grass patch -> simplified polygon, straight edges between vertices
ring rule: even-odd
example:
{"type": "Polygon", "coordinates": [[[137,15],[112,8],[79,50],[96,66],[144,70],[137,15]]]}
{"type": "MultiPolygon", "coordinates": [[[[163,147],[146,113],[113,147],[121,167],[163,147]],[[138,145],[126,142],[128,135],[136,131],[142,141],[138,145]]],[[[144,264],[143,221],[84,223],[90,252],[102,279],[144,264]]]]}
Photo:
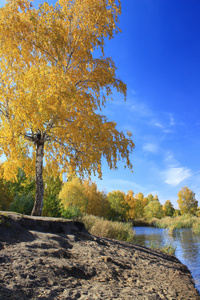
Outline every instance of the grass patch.
{"type": "Polygon", "coordinates": [[[162,247],[158,244],[156,244],[152,242],[151,244],[150,242],[149,248],[152,248],[150,249],[161,251],[163,253],[170,255],[175,255],[176,247],[175,247],[172,245],[166,245],[162,247]]]}
{"type": "Polygon", "coordinates": [[[200,234],[200,218],[198,218],[194,224],[193,222],[192,231],[196,234],[200,234]]]}
{"type": "Polygon", "coordinates": [[[143,218],[139,218],[139,219],[132,220],[134,221],[132,223],[134,227],[158,227],[157,224],[159,220],[160,222],[160,219],[154,218],[153,218],[149,220],[147,220],[143,218]]]}
{"type": "Polygon", "coordinates": [[[7,214],[5,213],[1,213],[0,216],[0,225],[7,227],[11,227],[11,225],[8,220],[9,219],[7,214]]]}
{"type": "Polygon", "coordinates": [[[150,221],[148,221],[143,218],[139,218],[134,220],[133,221],[132,223],[134,227],[146,227],[151,226],[150,223],[151,225],[150,221]]]}
{"type": "Polygon", "coordinates": [[[133,225],[136,226],[148,226],[160,228],[167,228],[169,229],[169,233],[173,233],[177,231],[182,228],[192,228],[192,229],[195,234],[199,234],[200,232],[200,218],[189,214],[185,214],[185,215],[173,217],[165,217],[161,219],[154,218],[149,221],[147,221],[143,219],[134,220],[133,225]]]}
{"type": "Polygon", "coordinates": [[[157,220],[156,225],[160,228],[169,228],[175,229],[188,228],[192,228],[194,223],[195,223],[198,221],[198,217],[192,215],[186,214],[182,216],[173,217],[175,218],[166,217],[160,220],[157,220]]]}
{"type": "Polygon", "coordinates": [[[106,220],[104,218],[98,217],[91,215],[85,215],[79,220],[82,221],[85,225],[86,229],[92,234],[101,237],[110,238],[118,240],[120,240],[128,242],[134,242],[134,238],[135,234],[132,227],[132,224],[130,223],[115,222],[106,220]]]}

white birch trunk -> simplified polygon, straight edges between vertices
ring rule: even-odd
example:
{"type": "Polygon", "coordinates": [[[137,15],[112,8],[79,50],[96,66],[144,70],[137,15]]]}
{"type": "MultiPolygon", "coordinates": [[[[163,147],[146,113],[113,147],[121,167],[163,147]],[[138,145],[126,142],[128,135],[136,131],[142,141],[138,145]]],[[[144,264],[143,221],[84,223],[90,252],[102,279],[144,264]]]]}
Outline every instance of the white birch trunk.
{"type": "Polygon", "coordinates": [[[35,175],[36,181],[36,193],[34,206],[32,211],[31,215],[36,216],[41,216],[43,203],[44,186],[43,185],[43,166],[44,148],[44,142],[40,141],[39,140],[36,144],[36,171],[35,175]]]}

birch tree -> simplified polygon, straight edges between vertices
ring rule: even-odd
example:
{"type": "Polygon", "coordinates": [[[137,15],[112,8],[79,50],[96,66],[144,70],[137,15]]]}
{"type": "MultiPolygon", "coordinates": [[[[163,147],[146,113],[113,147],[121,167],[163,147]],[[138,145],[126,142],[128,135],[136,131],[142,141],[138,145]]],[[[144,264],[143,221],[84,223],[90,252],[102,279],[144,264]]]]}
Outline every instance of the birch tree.
{"type": "Polygon", "coordinates": [[[104,51],[105,39],[109,40],[119,31],[118,24],[118,17],[121,11],[120,1],[110,0],[59,0],[54,6],[45,2],[35,9],[29,0],[7,0],[5,5],[0,10],[0,107],[1,121],[0,126],[1,154],[5,154],[7,159],[4,165],[4,174],[5,178],[15,177],[19,166],[29,175],[35,168],[36,184],[36,197],[32,215],[41,215],[44,189],[42,172],[44,161],[46,167],[51,173],[62,172],[77,172],[81,175],[86,174],[97,173],[102,177],[101,164],[102,157],[105,157],[110,168],[117,168],[117,161],[121,159],[127,167],[131,168],[130,155],[134,147],[131,136],[117,130],[115,122],[111,122],[103,115],[101,109],[111,97],[114,89],[126,96],[126,86],[116,75],[116,68],[112,58],[106,57],[104,51]]]}
{"type": "Polygon", "coordinates": [[[190,189],[186,186],[184,187],[182,187],[180,191],[178,193],[178,198],[177,203],[178,203],[181,214],[182,215],[186,213],[193,214],[193,216],[196,212],[198,207],[198,202],[195,197],[195,193],[190,189]]]}

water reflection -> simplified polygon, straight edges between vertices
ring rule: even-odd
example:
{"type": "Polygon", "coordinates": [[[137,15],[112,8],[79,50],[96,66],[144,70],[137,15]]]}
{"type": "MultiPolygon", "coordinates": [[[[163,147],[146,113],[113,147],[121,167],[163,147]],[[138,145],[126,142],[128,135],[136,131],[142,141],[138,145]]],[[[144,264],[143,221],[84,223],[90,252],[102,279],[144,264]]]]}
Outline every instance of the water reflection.
{"type": "Polygon", "coordinates": [[[169,235],[168,230],[159,228],[143,227],[135,227],[134,230],[135,230],[136,238],[137,242],[145,246],[149,247],[154,246],[158,246],[162,247],[166,245],[171,245],[176,248],[175,254],[178,259],[189,268],[194,279],[197,288],[200,292],[200,235],[196,235],[189,229],[182,229],[173,233],[169,235]]]}

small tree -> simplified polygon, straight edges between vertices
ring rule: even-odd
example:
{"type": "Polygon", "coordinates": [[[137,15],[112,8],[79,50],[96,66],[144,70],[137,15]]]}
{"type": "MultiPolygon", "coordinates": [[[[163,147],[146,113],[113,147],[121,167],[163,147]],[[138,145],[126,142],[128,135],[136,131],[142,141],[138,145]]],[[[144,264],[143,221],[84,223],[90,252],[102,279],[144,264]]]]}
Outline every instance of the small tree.
{"type": "Polygon", "coordinates": [[[0,210],[7,211],[5,210],[9,210],[9,207],[12,202],[14,198],[15,197],[11,194],[9,189],[6,183],[1,176],[0,174],[0,210]]]}
{"type": "Polygon", "coordinates": [[[200,217],[200,207],[198,207],[196,213],[197,216],[200,217]]]}
{"type": "Polygon", "coordinates": [[[70,210],[70,209],[74,210],[75,208],[79,210],[82,214],[87,212],[88,204],[89,200],[85,192],[85,190],[80,179],[77,177],[72,177],[68,182],[64,183],[62,189],[59,194],[59,198],[61,199],[61,202],[65,210],[70,210]]]}
{"type": "Polygon", "coordinates": [[[128,210],[126,218],[129,219],[133,219],[135,218],[136,210],[136,202],[134,197],[134,193],[131,189],[130,192],[129,190],[125,196],[125,201],[129,207],[129,210],[128,210]]]}
{"type": "Polygon", "coordinates": [[[96,183],[85,179],[82,184],[83,184],[84,189],[86,197],[88,198],[88,201],[87,214],[91,214],[97,216],[102,216],[106,217],[110,208],[109,203],[107,199],[107,197],[105,193],[98,190],[97,185],[96,183]]]}
{"type": "Polygon", "coordinates": [[[147,198],[148,200],[148,202],[154,201],[155,199],[153,195],[151,194],[149,194],[147,198]]]}
{"type": "Polygon", "coordinates": [[[45,2],[37,8],[33,8],[30,0],[7,0],[5,6],[0,9],[0,121],[1,153],[6,154],[7,160],[4,164],[4,176],[9,179],[16,176],[18,167],[23,168],[26,174],[33,174],[35,168],[36,188],[35,204],[31,215],[41,215],[42,210],[44,189],[43,184],[43,162],[45,157],[46,167],[51,173],[59,171],[68,172],[72,169],[82,175],[86,172],[90,175],[92,171],[97,172],[101,178],[101,164],[102,156],[105,157],[110,168],[117,168],[117,160],[123,159],[127,167],[132,168],[129,156],[135,146],[129,135],[127,137],[116,129],[116,123],[108,121],[106,117],[101,114],[101,108],[110,97],[114,88],[126,97],[126,86],[115,74],[116,68],[112,59],[104,56],[105,38],[111,39],[119,29],[117,25],[121,7],[120,1],[110,0],[58,0],[54,6],[45,2]],[[101,51],[101,56],[97,56],[101,51]]]}
{"type": "Polygon", "coordinates": [[[166,200],[165,204],[163,206],[164,215],[167,216],[168,216],[172,217],[174,213],[175,209],[174,209],[173,205],[170,200],[166,200]]]}
{"type": "Polygon", "coordinates": [[[186,186],[184,187],[182,187],[178,194],[178,198],[177,203],[178,203],[181,214],[182,215],[186,213],[193,214],[193,216],[196,212],[198,207],[198,202],[195,198],[195,193],[190,189],[186,186]]]}
{"type": "Polygon", "coordinates": [[[179,209],[175,209],[173,215],[173,217],[176,217],[181,215],[181,213],[179,209]]]}
{"type": "Polygon", "coordinates": [[[135,218],[142,218],[144,214],[144,208],[146,205],[148,201],[144,196],[143,193],[139,192],[141,193],[136,194],[135,197],[135,203],[136,201],[135,210],[135,218]]]}
{"type": "Polygon", "coordinates": [[[18,172],[15,181],[6,181],[6,185],[13,196],[13,201],[10,205],[9,210],[25,214],[30,215],[33,208],[34,203],[35,191],[35,180],[33,176],[26,176],[26,175],[23,169],[18,169],[18,172]]]}
{"type": "Polygon", "coordinates": [[[149,220],[153,218],[156,218],[161,219],[163,216],[164,215],[161,203],[157,200],[153,200],[155,201],[150,201],[148,205],[146,207],[145,205],[144,212],[144,217],[149,220]]]}
{"type": "Polygon", "coordinates": [[[125,200],[125,193],[121,191],[117,190],[118,191],[113,191],[108,193],[107,198],[110,204],[111,210],[111,216],[110,214],[111,219],[120,221],[124,221],[125,220],[130,207],[129,206],[125,200]]]}
{"type": "Polygon", "coordinates": [[[60,176],[48,176],[48,174],[45,174],[44,179],[44,184],[45,188],[44,195],[44,202],[43,206],[42,213],[43,216],[54,217],[61,217],[62,208],[61,201],[59,198],[59,194],[62,188],[62,180],[58,177],[60,176]]]}

